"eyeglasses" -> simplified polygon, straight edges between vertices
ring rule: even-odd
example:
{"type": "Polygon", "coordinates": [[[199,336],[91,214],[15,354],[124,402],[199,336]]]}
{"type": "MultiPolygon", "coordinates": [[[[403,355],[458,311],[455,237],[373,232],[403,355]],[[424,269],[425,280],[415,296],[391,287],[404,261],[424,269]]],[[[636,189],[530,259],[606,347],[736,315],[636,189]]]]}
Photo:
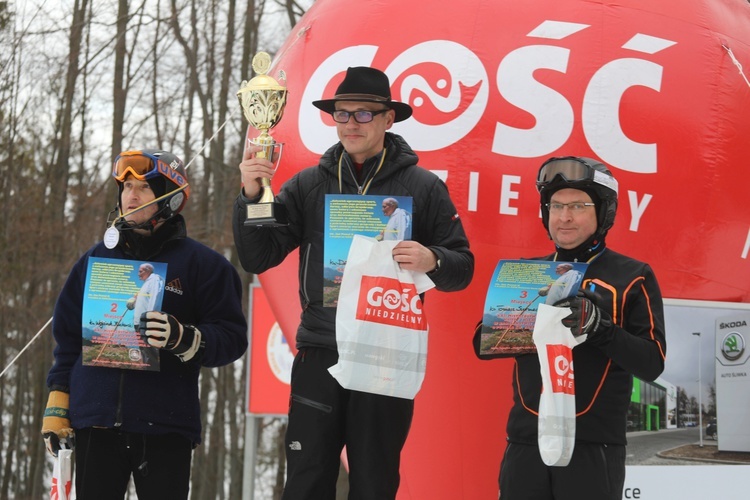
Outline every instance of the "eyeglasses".
{"type": "Polygon", "coordinates": [[[338,123],[348,123],[350,118],[354,116],[354,120],[358,123],[368,123],[372,121],[376,115],[390,111],[390,108],[375,111],[365,110],[352,111],[336,110],[331,113],[334,121],[338,123]]]}
{"type": "Polygon", "coordinates": [[[159,175],[158,166],[159,158],[140,151],[129,151],[121,154],[116,158],[113,168],[113,176],[118,182],[123,182],[128,173],[132,174],[135,178],[142,181],[159,175]]]}
{"type": "Polygon", "coordinates": [[[559,213],[563,211],[566,206],[572,213],[581,213],[588,207],[596,206],[594,202],[582,202],[560,203],[554,202],[552,203],[546,203],[545,205],[550,213],[559,213]]]}

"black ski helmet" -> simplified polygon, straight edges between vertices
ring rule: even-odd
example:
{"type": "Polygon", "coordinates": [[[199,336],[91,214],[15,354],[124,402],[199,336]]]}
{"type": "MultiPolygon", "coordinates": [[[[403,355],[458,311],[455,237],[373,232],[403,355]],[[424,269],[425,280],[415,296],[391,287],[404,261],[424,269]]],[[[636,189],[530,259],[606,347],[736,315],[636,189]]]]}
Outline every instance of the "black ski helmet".
{"type": "Polygon", "coordinates": [[[540,199],[542,218],[545,229],[549,232],[549,211],[547,206],[554,192],[566,188],[578,189],[588,193],[596,205],[597,213],[597,227],[596,238],[603,238],[614,223],[617,207],[618,185],[617,181],[606,166],[599,161],[584,157],[567,156],[549,158],[541,166],[537,176],[536,186],[540,194],[540,199]]]}
{"type": "Polygon", "coordinates": [[[169,152],[156,149],[145,149],[124,151],[117,156],[113,165],[113,175],[118,185],[118,206],[122,215],[121,197],[123,186],[123,182],[128,174],[132,174],[136,179],[148,181],[157,199],[163,196],[165,197],[157,202],[158,209],[152,220],[152,224],[161,220],[166,220],[178,214],[184,207],[189,197],[190,190],[185,168],[181,159],[169,152]],[[175,193],[170,196],[166,196],[170,193],[175,193]]]}

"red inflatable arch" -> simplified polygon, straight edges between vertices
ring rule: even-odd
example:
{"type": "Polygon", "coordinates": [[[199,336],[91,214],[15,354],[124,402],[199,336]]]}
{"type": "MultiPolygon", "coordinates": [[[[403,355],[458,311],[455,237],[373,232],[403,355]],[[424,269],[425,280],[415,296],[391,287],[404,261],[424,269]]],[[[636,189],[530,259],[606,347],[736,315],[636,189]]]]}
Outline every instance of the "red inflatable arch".
{"type": "MultiPolygon", "coordinates": [[[[426,381],[416,400],[415,420],[403,455],[400,499],[496,499],[499,466],[504,447],[504,428],[511,397],[509,360],[478,362],[471,349],[472,328],[480,316],[489,279],[498,259],[527,257],[549,253],[551,246],[542,226],[534,178],[541,161],[556,154],[596,157],[610,166],[620,185],[619,214],[607,240],[611,247],[652,264],[666,298],[750,302],[750,213],[745,176],[750,150],[750,85],[737,64],[750,68],[750,5],[740,0],[635,0],[628,2],[565,0],[546,1],[468,0],[438,8],[432,0],[362,2],[318,0],[302,19],[277,55],[270,75],[283,69],[290,94],[284,117],[272,135],[286,146],[275,188],[300,168],[314,164],[320,154],[337,140],[333,122],[310,104],[313,100],[332,95],[348,66],[370,65],[383,69],[392,81],[395,99],[411,103],[414,117],[393,127],[420,155],[420,164],[444,177],[468,233],[477,264],[474,281],[466,291],[450,294],[427,292],[426,309],[431,326],[426,381]]],[[[290,256],[283,265],[259,277],[291,345],[298,321],[296,256],[290,256]]]]}

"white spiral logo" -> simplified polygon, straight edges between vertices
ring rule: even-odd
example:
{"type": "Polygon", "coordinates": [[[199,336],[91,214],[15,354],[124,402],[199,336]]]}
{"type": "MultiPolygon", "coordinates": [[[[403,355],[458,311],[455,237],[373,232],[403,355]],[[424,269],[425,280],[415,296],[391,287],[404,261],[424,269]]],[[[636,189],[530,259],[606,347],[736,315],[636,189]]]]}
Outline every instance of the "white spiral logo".
{"type": "Polygon", "coordinates": [[[392,82],[411,68],[423,63],[432,63],[441,65],[447,70],[450,80],[439,79],[433,83],[422,75],[414,74],[404,78],[399,92],[393,92],[401,96],[401,100],[410,104],[415,110],[413,119],[397,124],[398,133],[406,136],[413,149],[420,151],[433,151],[442,149],[457,142],[468,134],[477,125],[485,110],[489,96],[488,77],[482,62],[472,51],[460,44],[449,40],[432,40],[413,46],[397,57],[387,68],[386,73],[392,82]],[[462,88],[476,88],[476,94],[465,110],[451,121],[434,125],[419,122],[420,108],[426,104],[421,97],[411,98],[414,91],[421,91],[440,114],[448,114],[454,112],[460,108],[466,96],[462,88]]]}
{"type": "MultiPolygon", "coordinates": [[[[406,136],[413,149],[420,151],[440,150],[455,143],[467,135],[480,120],[488,102],[489,92],[488,77],[480,59],[470,50],[458,43],[445,40],[436,40],[422,43],[410,48],[398,56],[385,71],[392,83],[420,63],[434,63],[445,67],[450,79],[440,78],[433,82],[423,75],[412,74],[405,77],[399,89],[393,88],[394,99],[409,103],[416,110],[413,118],[394,125],[394,132],[406,136]],[[435,118],[459,110],[462,104],[468,107],[451,121],[434,125],[418,122],[420,108],[425,109],[427,104],[421,96],[413,97],[415,91],[424,94],[435,109],[435,118]],[[462,88],[475,89],[476,95],[466,104],[467,97],[462,88]]],[[[326,87],[333,78],[350,66],[370,65],[379,47],[370,45],[359,45],[342,49],[329,56],[312,74],[302,96],[298,124],[300,138],[307,149],[319,155],[338,140],[335,127],[324,124],[320,118],[320,111],[308,103],[327,97],[323,95],[326,87]]]]}

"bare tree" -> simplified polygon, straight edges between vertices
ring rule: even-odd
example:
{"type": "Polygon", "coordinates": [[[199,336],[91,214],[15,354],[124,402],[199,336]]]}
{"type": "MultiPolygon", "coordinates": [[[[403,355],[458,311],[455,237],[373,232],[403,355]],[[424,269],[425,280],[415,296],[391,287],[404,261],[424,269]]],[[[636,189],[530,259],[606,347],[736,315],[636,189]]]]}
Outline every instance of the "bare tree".
{"type": "MultiPolygon", "coordinates": [[[[48,67],[50,74],[66,75],[44,88],[50,93],[40,97],[23,78],[24,68],[35,61],[26,49],[32,34],[24,31],[13,32],[5,46],[10,49],[3,57],[3,97],[0,101],[2,121],[2,141],[7,144],[0,160],[0,174],[3,184],[0,202],[5,208],[1,247],[5,257],[0,264],[4,284],[0,296],[2,337],[0,348],[4,367],[34,338],[34,334],[44,323],[64,274],[55,269],[59,264],[69,265],[68,253],[76,250],[75,245],[59,245],[59,239],[64,233],[68,182],[71,172],[68,158],[73,150],[73,124],[81,109],[75,101],[77,81],[80,75],[79,56],[85,32],[87,5],[85,1],[75,3],[69,22],[68,39],[70,57],[48,67]],[[56,109],[55,130],[45,129],[38,120],[53,103],[61,103],[56,109]]],[[[0,484],[0,498],[38,498],[43,496],[43,478],[47,465],[39,431],[46,397],[46,373],[51,355],[51,343],[47,337],[36,343],[6,372],[0,392],[0,409],[2,413],[2,431],[6,444],[2,449],[3,478],[0,484]]],[[[3,37],[8,35],[7,17],[3,16],[3,37]]],[[[0,9],[7,15],[6,3],[0,9]]]]}
{"type": "MultiPolygon", "coordinates": [[[[0,276],[0,370],[26,349],[4,375],[0,387],[0,432],[6,444],[0,448],[0,498],[43,498],[48,488],[51,465],[39,433],[47,397],[46,376],[52,361],[53,340],[49,327],[41,329],[52,313],[56,297],[73,263],[93,244],[100,240],[117,193],[111,178],[111,162],[121,150],[152,146],[173,151],[191,164],[188,173],[192,189],[186,212],[190,234],[226,255],[237,265],[230,225],[231,206],[239,188],[237,170],[245,140],[245,125],[235,95],[241,81],[250,77],[249,61],[263,43],[263,26],[271,13],[292,27],[303,13],[298,3],[257,0],[238,1],[148,0],[105,2],[101,0],[76,0],[61,7],[41,0],[27,0],[25,17],[11,17],[7,2],[0,0],[0,137],[0,201],[5,211],[0,230],[0,276]]],[[[201,390],[204,443],[195,450],[192,475],[192,498],[240,498],[243,467],[246,359],[229,367],[202,370],[201,390]]],[[[262,431],[263,467],[278,495],[284,479],[283,420],[267,419],[262,431]]],[[[271,51],[283,40],[275,24],[273,36],[263,49],[271,51]]],[[[254,277],[242,272],[245,285],[254,277]]]]}
{"type": "Polygon", "coordinates": [[[305,13],[305,9],[295,0],[276,0],[277,3],[283,7],[286,13],[289,22],[292,27],[294,27],[298,21],[301,16],[305,13]]]}
{"type": "Polygon", "coordinates": [[[116,23],[116,29],[114,53],[113,94],[113,113],[112,128],[111,155],[112,161],[122,150],[122,146],[124,119],[127,95],[127,89],[124,85],[125,81],[125,66],[127,54],[127,28],[129,17],[129,4],[128,0],[118,0],[118,9],[116,23]]]}
{"type": "MultiPolygon", "coordinates": [[[[70,171],[69,159],[71,155],[72,127],[74,113],[76,85],[80,72],[79,62],[84,28],[86,27],[87,0],[74,0],[72,22],[69,34],[69,49],[64,90],[57,117],[58,133],[55,143],[55,160],[50,166],[48,173],[48,185],[50,192],[48,208],[54,220],[62,227],[68,190],[68,183],[70,171]]],[[[52,255],[60,256],[59,251],[54,251],[52,255]]],[[[60,249],[60,245],[53,245],[54,248],[60,249]]]]}

